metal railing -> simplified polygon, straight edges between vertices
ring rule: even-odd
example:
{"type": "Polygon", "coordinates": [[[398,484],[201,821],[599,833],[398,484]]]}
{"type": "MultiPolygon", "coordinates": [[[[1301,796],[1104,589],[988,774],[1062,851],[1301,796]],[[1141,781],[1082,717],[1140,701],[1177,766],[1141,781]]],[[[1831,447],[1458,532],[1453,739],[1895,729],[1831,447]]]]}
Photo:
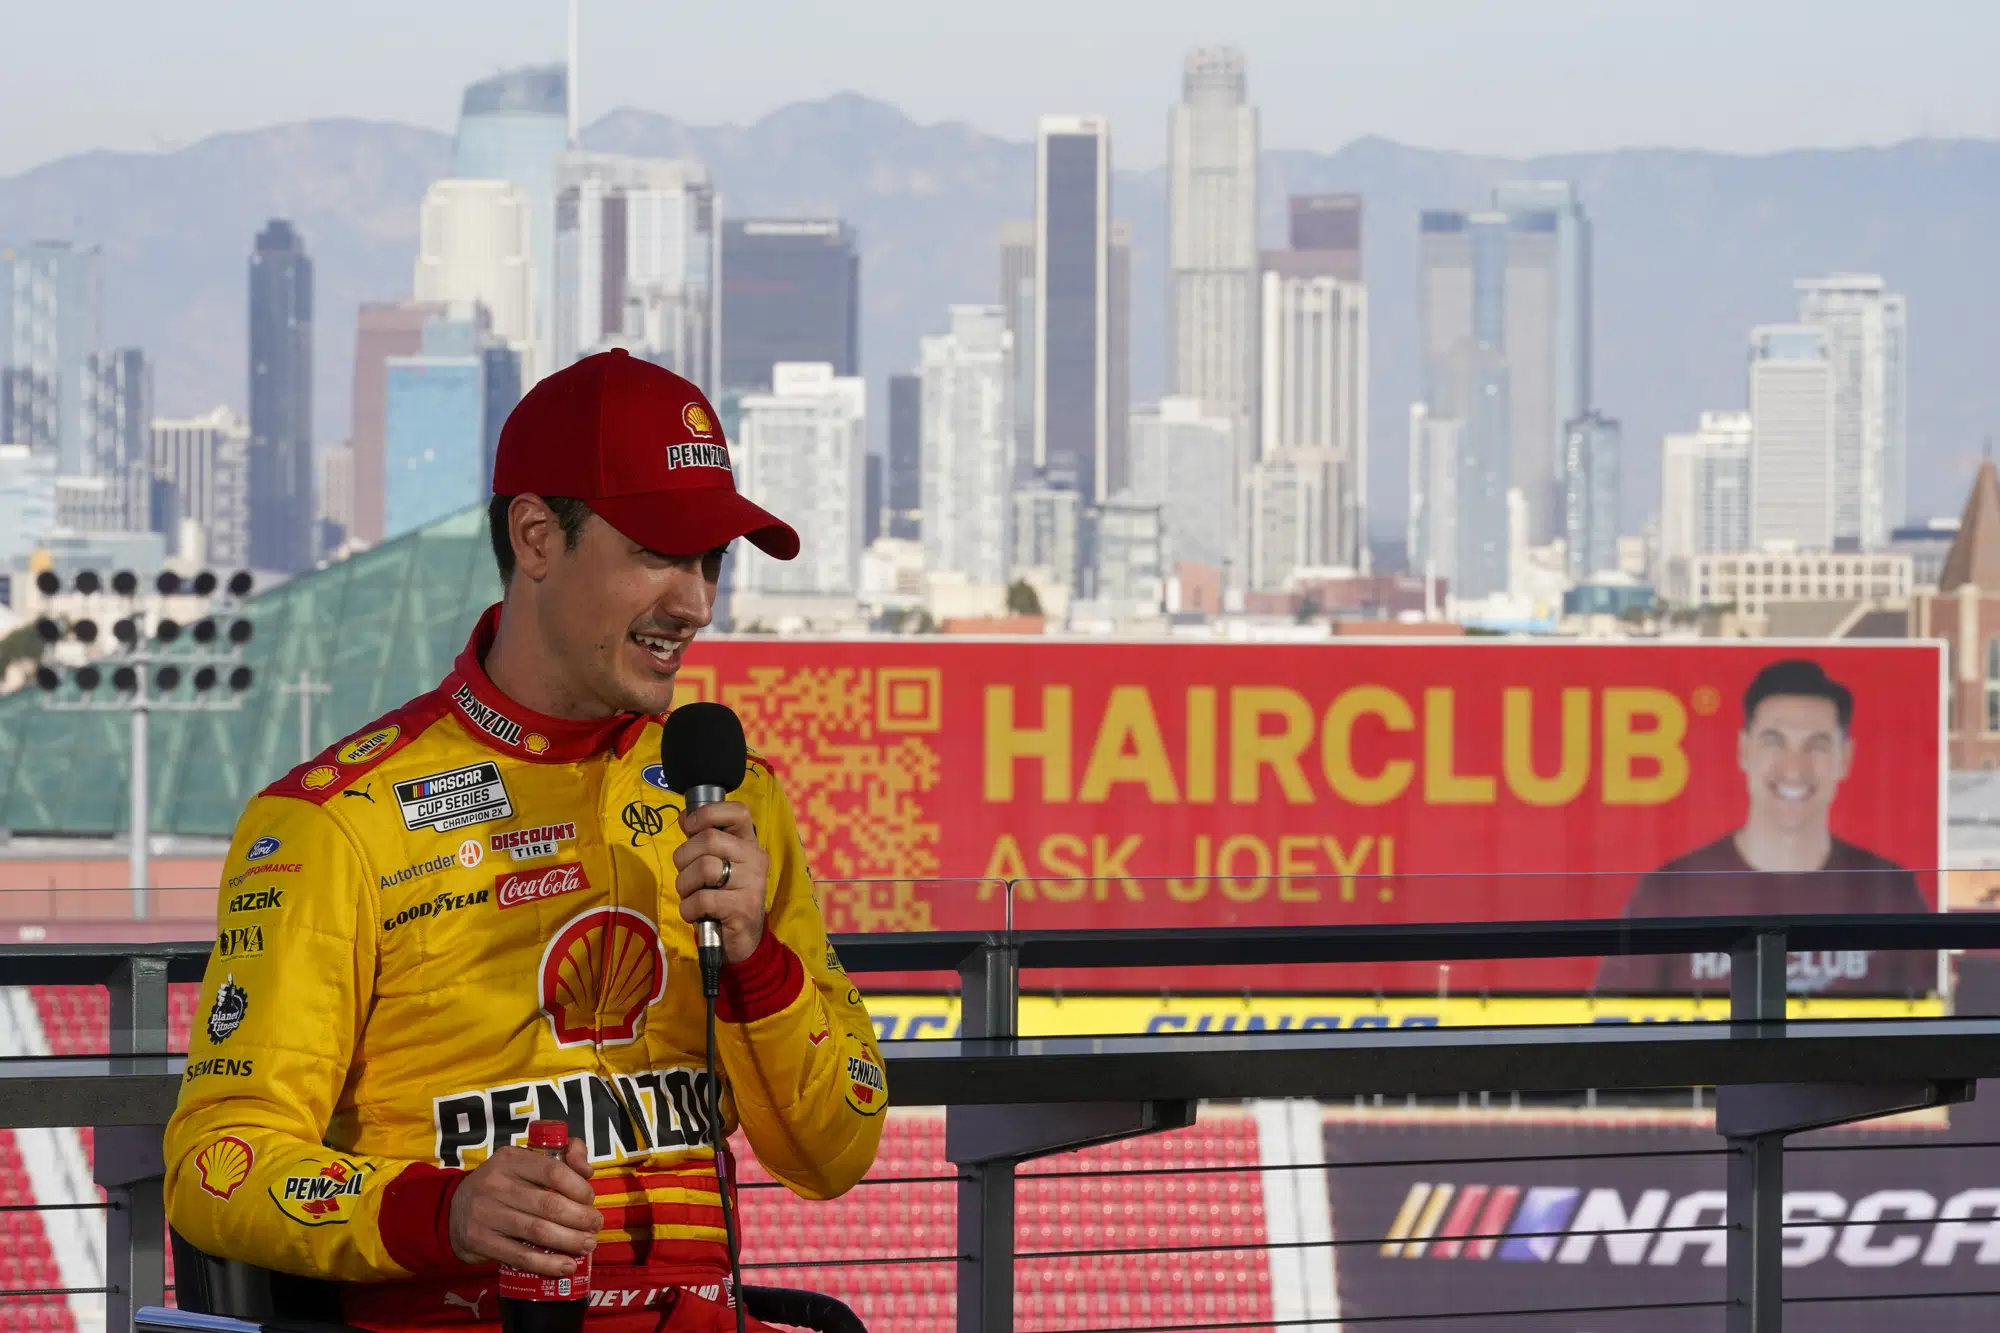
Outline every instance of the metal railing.
{"type": "MultiPolygon", "coordinates": [[[[1075,1257],[1060,1247],[1016,1254],[1016,1202],[1022,1186],[1087,1172],[1022,1172],[1023,1164],[1064,1151],[1191,1125],[1202,1099],[1414,1097],[1473,1092],[1531,1095],[1598,1089],[1713,1087],[1727,1173],[1727,1275],[1720,1300],[1562,1308],[1567,1315],[1646,1309],[1723,1309],[1730,1333],[1776,1333],[1784,1313],[1782,1239],[1812,1225],[1782,1216],[1788,1135],[1970,1099],[1976,1079],[2000,1077],[2000,1017],[1786,1022],[1786,951],[2000,949],[2000,915],[1697,919],[1374,926],[1268,930],[925,933],[836,937],[849,973],[955,973],[960,984],[960,1037],[883,1043],[896,1104],[946,1106],[945,1154],[955,1173],[904,1180],[904,1185],[954,1185],[955,1247],[902,1262],[952,1265],[959,1333],[995,1333],[1015,1327],[1016,1261],[1075,1257]],[[1710,951],[1730,955],[1731,1022],[1713,1024],[1281,1031],[1137,1036],[1026,1037],[1020,1034],[1021,972],[1041,968],[1246,968],[1293,963],[1545,958],[1710,951]]],[[[182,1057],[167,1054],[168,984],[199,979],[210,947],[206,943],[147,946],[0,945],[0,986],[105,985],[111,997],[108,1055],[0,1061],[0,1127],[95,1125],[97,1181],[107,1189],[107,1327],[126,1330],[137,1307],[160,1302],[165,1286],[159,1131],[175,1103],[182,1057]]],[[[1261,1318],[1118,1328],[1221,1329],[1329,1322],[1261,1318]]],[[[1243,1246],[1126,1246],[1124,1256],[1205,1254],[1243,1246]]],[[[1334,1247],[1397,1244],[1396,1236],[1338,1237],[1310,1243],[1334,1247]]],[[[1501,1240],[1501,1233],[1458,1233],[1459,1243],[1501,1240]]],[[[1506,1230],[1507,1240],[1547,1239],[1540,1231],[1506,1230]]],[[[1554,1307],[1483,1314],[1558,1314],[1554,1307]]]]}

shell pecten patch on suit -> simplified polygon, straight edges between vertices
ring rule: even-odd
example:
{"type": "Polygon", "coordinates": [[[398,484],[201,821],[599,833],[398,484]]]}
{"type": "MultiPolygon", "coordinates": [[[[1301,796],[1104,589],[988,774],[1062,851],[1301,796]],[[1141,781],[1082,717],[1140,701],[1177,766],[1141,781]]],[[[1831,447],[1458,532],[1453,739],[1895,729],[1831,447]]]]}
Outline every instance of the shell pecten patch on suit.
{"type": "Polygon", "coordinates": [[[219,1138],[202,1149],[195,1158],[201,1188],[214,1197],[227,1201],[248,1176],[254,1161],[254,1150],[243,1140],[232,1135],[219,1138]]]}
{"type": "Polygon", "coordinates": [[[663,995],[667,967],[656,926],[645,915],[630,908],[607,907],[592,908],[569,919],[552,938],[544,953],[538,976],[542,1006],[558,1046],[623,1044],[635,1040],[645,1011],[663,995]]]}

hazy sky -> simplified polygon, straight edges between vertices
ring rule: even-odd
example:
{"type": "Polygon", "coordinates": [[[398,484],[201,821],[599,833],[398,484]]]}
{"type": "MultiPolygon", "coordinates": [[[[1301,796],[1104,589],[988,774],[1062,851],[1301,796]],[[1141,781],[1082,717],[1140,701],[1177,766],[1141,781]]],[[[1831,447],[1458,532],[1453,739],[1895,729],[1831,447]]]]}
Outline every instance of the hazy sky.
{"type": "MultiPolygon", "coordinates": [[[[1183,51],[1194,44],[1235,44],[1247,53],[1266,146],[1330,150],[1366,133],[1426,146],[1515,155],[1644,144],[1749,151],[1891,142],[1916,135],[2000,137],[2000,100],[1990,70],[2000,40],[2000,4],[1977,0],[945,0],[583,0],[583,117],[630,105],[699,123],[746,122],[788,102],[850,89],[894,103],[922,121],[961,119],[1008,137],[1028,138],[1039,111],[1108,113],[1121,165],[1158,163],[1183,51]]],[[[451,128],[463,84],[501,67],[561,57],[564,0],[5,0],[0,49],[0,176],[88,148],[172,148],[220,131],[335,115],[451,128]]]]}

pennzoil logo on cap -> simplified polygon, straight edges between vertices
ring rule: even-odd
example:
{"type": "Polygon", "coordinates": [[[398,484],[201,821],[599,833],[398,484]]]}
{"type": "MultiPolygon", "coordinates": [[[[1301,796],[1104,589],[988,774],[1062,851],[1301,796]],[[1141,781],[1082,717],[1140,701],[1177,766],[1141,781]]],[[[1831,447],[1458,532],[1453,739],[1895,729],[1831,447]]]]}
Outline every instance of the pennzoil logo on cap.
{"type": "Polygon", "coordinates": [[[728,470],[730,466],[727,450],[721,444],[699,443],[685,443],[666,445],[666,461],[669,470],[691,467],[714,467],[728,470]]]}
{"type": "Polygon", "coordinates": [[[689,431],[698,436],[708,436],[713,434],[714,429],[712,420],[706,409],[698,403],[690,403],[683,410],[683,420],[689,431]]]}

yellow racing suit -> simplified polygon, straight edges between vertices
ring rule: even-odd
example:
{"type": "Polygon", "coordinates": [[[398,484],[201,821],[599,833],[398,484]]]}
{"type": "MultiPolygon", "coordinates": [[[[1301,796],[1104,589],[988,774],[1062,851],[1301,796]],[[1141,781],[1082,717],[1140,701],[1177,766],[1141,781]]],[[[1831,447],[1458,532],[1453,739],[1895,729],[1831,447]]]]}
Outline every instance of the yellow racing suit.
{"type": "MultiPolygon", "coordinates": [[[[491,609],[444,683],[306,763],[250,801],[237,827],[219,889],[217,946],[203,983],[178,1108],[165,1134],[166,1194],[170,1223],[201,1250],[271,1268],[346,1282],[349,1321],[390,1325],[494,1318],[492,1269],[467,1267],[451,1253],[446,1226],[453,1190],[497,1145],[524,1144],[530,1119],[562,1118],[587,1145],[604,1226],[594,1258],[595,1303],[648,1305],[684,1286],[716,1286],[728,1271],[706,1099],[704,1008],[692,928],[681,920],[674,885],[680,799],[662,787],[659,718],[627,715],[589,724],[537,716],[499,694],[480,667],[498,620],[491,609]]],[[[838,1196],[859,1181],[876,1154],[888,1092],[870,1016],[830,947],[791,812],[774,774],[754,754],[736,799],[747,805],[770,861],[764,939],[750,959],[725,967],[715,1051],[726,1128],[739,1126],[764,1167],[805,1198],[838,1196]]]]}

